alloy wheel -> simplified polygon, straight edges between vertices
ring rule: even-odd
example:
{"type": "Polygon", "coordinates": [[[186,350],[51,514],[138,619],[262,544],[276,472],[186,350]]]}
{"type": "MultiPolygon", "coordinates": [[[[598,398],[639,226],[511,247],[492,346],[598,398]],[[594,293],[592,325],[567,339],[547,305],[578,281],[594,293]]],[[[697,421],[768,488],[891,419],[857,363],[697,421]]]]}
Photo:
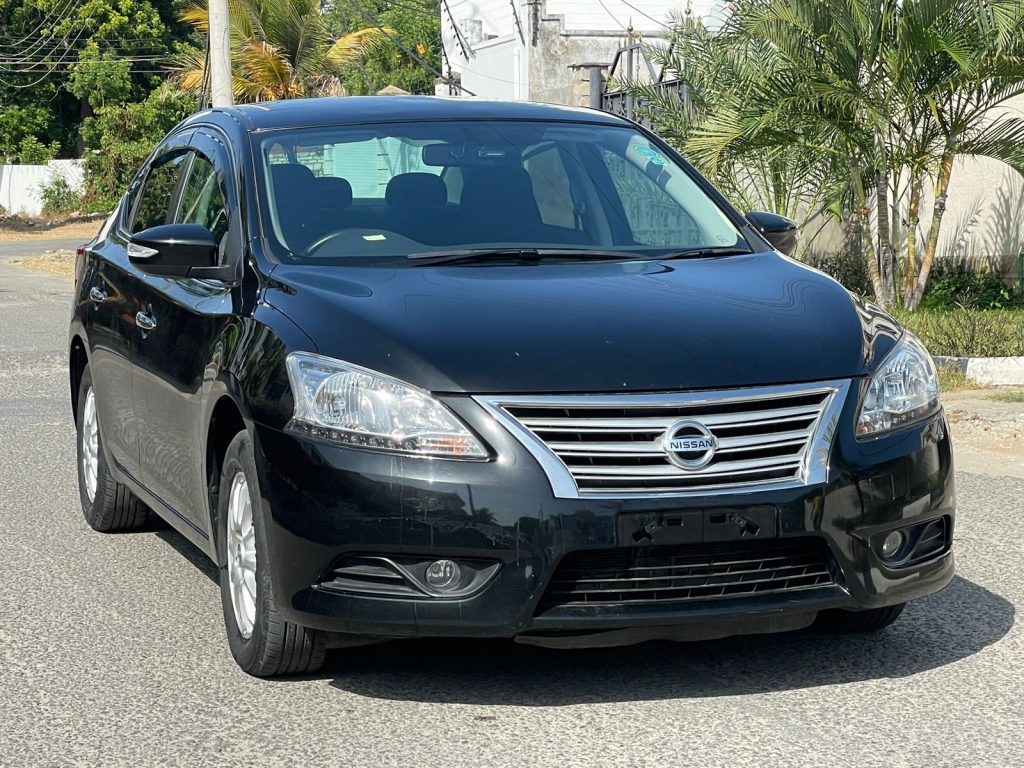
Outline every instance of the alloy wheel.
{"type": "Polygon", "coordinates": [[[255,531],[253,523],[251,498],[245,474],[239,471],[232,481],[228,505],[227,538],[227,563],[229,586],[235,621],[242,637],[248,639],[252,634],[255,621],[256,591],[256,562],[255,531]]]}
{"type": "Polygon", "coordinates": [[[98,482],[99,466],[99,443],[98,422],[94,389],[90,387],[86,396],[81,429],[81,462],[87,498],[90,504],[95,500],[98,482]]]}

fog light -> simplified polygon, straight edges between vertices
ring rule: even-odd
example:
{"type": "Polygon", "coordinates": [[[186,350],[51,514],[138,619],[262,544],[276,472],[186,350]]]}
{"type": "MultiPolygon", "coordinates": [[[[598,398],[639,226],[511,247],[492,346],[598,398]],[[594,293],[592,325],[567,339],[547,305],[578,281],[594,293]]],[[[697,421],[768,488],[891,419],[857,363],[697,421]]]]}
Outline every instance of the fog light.
{"type": "Polygon", "coordinates": [[[902,549],[905,539],[904,535],[902,531],[893,531],[888,534],[883,541],[880,550],[881,555],[885,559],[891,559],[902,549]]]}
{"type": "Polygon", "coordinates": [[[431,587],[440,590],[447,590],[455,588],[461,583],[462,571],[460,567],[456,562],[449,560],[439,560],[433,562],[427,567],[425,576],[427,584],[431,587]]]}

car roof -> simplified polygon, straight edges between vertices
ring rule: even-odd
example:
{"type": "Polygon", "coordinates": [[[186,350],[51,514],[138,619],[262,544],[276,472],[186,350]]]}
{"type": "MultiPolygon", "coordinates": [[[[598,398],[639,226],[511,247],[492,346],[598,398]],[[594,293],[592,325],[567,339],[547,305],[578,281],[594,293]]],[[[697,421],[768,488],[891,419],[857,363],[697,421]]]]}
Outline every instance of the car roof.
{"type": "Polygon", "coordinates": [[[478,119],[516,120],[565,121],[612,125],[629,124],[622,118],[600,110],[518,101],[500,101],[461,97],[409,96],[357,96],[270,101],[204,111],[192,116],[186,123],[208,120],[220,113],[239,122],[250,132],[280,128],[308,127],[383,122],[478,119]]]}

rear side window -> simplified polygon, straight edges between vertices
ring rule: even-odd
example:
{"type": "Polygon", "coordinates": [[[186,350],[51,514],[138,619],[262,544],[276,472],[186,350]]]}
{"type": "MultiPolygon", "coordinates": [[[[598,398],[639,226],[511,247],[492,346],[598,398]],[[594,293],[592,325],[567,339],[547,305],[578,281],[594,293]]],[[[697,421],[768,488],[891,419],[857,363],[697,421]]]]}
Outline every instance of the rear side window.
{"type": "Polygon", "coordinates": [[[157,160],[150,169],[139,197],[131,232],[136,233],[157,226],[173,222],[173,212],[171,208],[189,153],[180,152],[167,155],[157,160]]]}

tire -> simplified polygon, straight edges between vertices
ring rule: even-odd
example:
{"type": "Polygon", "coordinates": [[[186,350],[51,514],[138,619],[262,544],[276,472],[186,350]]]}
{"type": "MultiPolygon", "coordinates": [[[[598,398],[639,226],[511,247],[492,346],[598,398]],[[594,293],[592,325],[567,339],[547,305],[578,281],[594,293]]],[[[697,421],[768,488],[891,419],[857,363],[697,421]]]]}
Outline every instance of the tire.
{"type": "Polygon", "coordinates": [[[313,673],[323,665],[326,653],[326,634],[289,622],[282,618],[277,608],[266,540],[262,505],[251,437],[244,430],[235,436],[227,449],[221,473],[217,515],[218,547],[222,603],[229,646],[235,661],[248,674],[259,677],[313,673]],[[248,518],[251,522],[251,535],[245,521],[243,497],[248,497],[248,518]],[[232,586],[232,572],[239,581],[234,592],[232,586]],[[232,520],[242,521],[239,529],[232,520]],[[241,563],[247,566],[241,570],[236,566],[241,563]],[[232,510],[237,498],[239,506],[232,510]]]}
{"type": "Polygon", "coordinates": [[[879,631],[893,624],[903,612],[905,603],[879,608],[856,611],[838,610],[822,611],[819,615],[815,627],[829,632],[846,633],[862,633],[879,631]]]}
{"type": "Polygon", "coordinates": [[[83,372],[78,393],[77,421],[76,425],[77,441],[76,459],[81,503],[84,516],[90,527],[100,532],[130,531],[146,526],[150,516],[148,508],[131,493],[128,488],[115,480],[111,474],[103,449],[102,436],[99,428],[95,389],[92,381],[90,368],[87,364],[83,372]]]}

